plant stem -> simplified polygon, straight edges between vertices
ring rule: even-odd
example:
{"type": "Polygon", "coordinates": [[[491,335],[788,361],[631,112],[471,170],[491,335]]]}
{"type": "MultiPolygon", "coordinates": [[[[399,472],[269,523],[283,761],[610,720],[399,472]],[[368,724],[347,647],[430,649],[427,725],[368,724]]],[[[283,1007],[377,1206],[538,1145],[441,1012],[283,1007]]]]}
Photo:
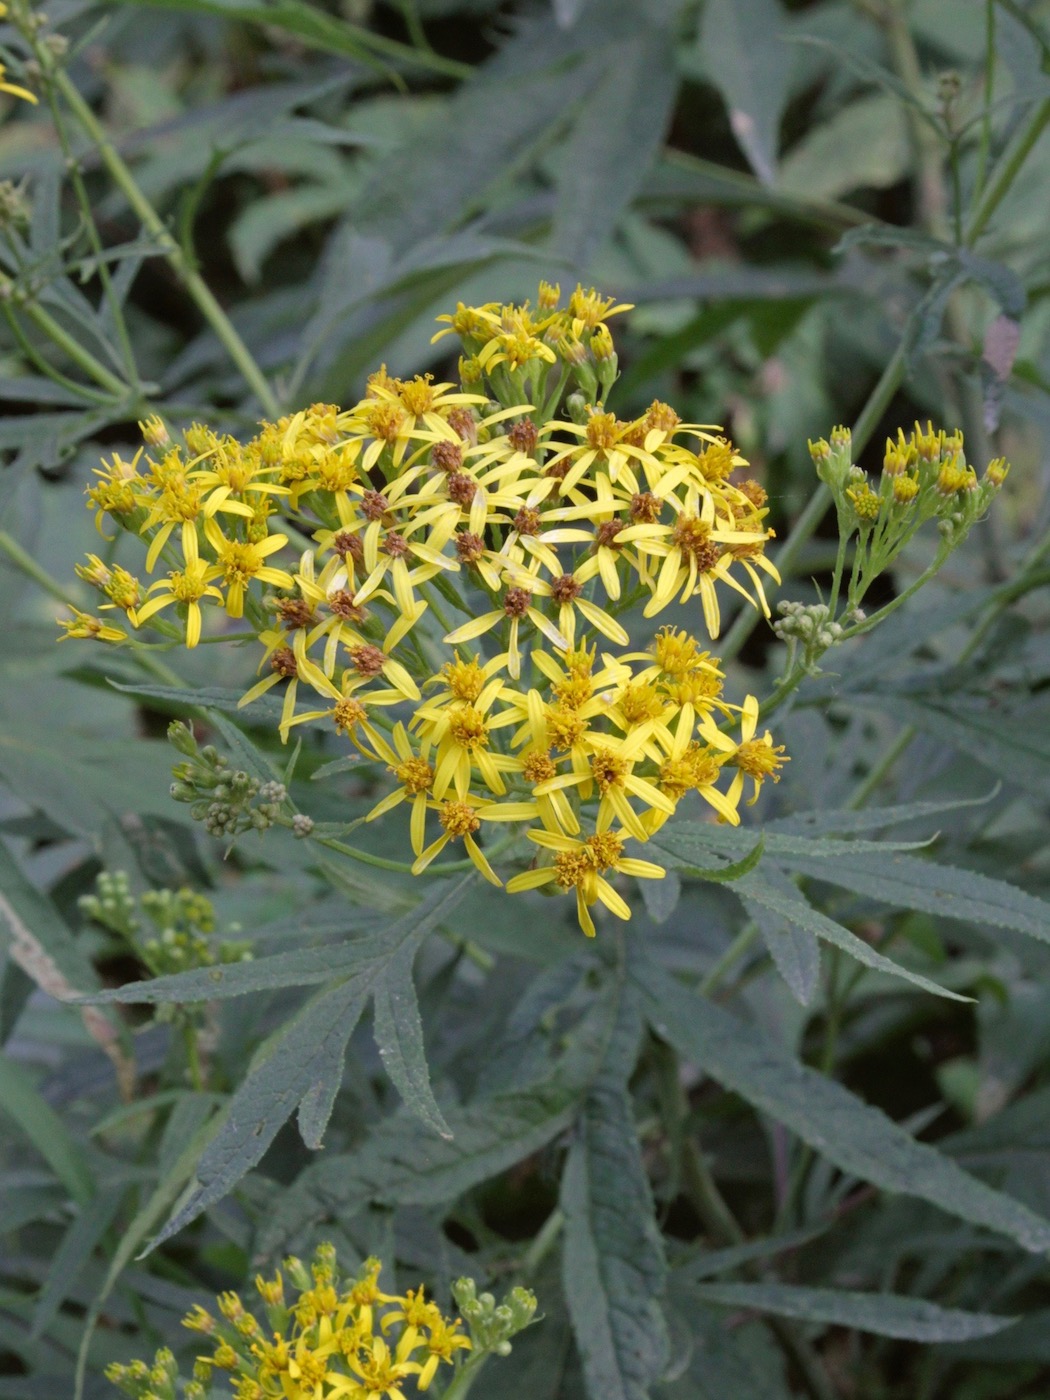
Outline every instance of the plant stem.
{"type": "Polygon", "coordinates": [[[24,549],[16,540],[5,531],[0,531],[0,549],[20,571],[35,582],[53,598],[71,608],[77,608],[71,596],[58,584],[49,575],[24,549]]]}
{"type": "MultiPolygon", "coordinates": [[[[71,360],[102,388],[119,400],[127,398],[133,392],[126,383],[106,368],[101,362],[65,330],[38,302],[13,300],[10,307],[23,311],[27,318],[71,360]]],[[[6,277],[0,279],[0,287],[7,288],[14,286],[6,277]]]]}
{"type": "Polygon", "coordinates": [[[698,993],[708,996],[721,981],[727,972],[753,945],[759,934],[759,928],[754,922],[748,921],[698,985],[698,993]]]}
{"type": "Polygon", "coordinates": [[[148,233],[155,238],[163,254],[268,415],[274,419],[280,415],[280,404],[254,358],[225,312],[138,186],[132,174],[92,111],[66,73],[52,63],[49,77],[96,148],[111,177],[123,194],[148,233]]]}
{"type": "Polygon", "coordinates": [[[1022,166],[1050,120],[1050,97],[1040,102],[1027,125],[1019,131],[1007,153],[1001,158],[999,172],[983,194],[966,230],[965,244],[972,247],[986,227],[995,211],[1008,192],[1022,166]]]}

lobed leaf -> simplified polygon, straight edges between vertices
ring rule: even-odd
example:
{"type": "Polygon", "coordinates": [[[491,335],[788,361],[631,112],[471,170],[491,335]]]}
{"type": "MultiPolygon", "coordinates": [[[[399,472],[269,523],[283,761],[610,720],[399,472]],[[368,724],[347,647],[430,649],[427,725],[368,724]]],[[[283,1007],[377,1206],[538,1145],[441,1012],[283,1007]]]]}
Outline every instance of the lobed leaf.
{"type": "Polygon", "coordinates": [[[648,998],[650,1020],[655,1030],[718,1082],[790,1129],[841,1170],[886,1190],[917,1196],[962,1219],[1003,1233],[1034,1254],[1050,1249],[1050,1222],[1006,1195],[979,1181],[932,1147],[920,1143],[878,1109],[868,1105],[834,1081],[795,1060],[754,1025],[750,1025],[705,998],[696,995],[652,963],[638,959],[632,973],[648,998]]]}

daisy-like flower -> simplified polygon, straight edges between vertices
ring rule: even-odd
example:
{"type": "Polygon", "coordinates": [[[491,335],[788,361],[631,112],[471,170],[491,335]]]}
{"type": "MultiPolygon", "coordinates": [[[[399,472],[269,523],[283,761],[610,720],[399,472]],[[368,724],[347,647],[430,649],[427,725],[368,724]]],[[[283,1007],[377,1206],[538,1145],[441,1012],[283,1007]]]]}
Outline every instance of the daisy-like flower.
{"type": "Polygon", "coordinates": [[[661,464],[642,446],[630,441],[628,430],[631,425],[619,422],[613,413],[592,410],[585,425],[566,420],[555,420],[549,425],[550,430],[565,432],[579,438],[581,442],[561,447],[545,462],[544,477],[530,496],[529,503],[536,504],[556,487],[562,496],[570,495],[578,484],[593,475],[604,473],[613,484],[620,480],[627,491],[638,492],[639,486],[630,464],[634,460],[649,468],[657,480],[664,473],[661,464]]]}
{"type": "Polygon", "coordinates": [[[360,605],[377,591],[389,575],[397,605],[404,614],[415,613],[419,602],[413,591],[415,585],[431,578],[442,570],[455,572],[461,566],[442,552],[453,534],[457,511],[451,514],[441,505],[420,513],[406,523],[397,522],[397,528],[385,527],[389,503],[382,493],[368,492],[363,500],[364,508],[370,519],[363,537],[363,567],[368,574],[354,596],[355,604],[360,605]]]}
{"type": "Polygon", "coordinates": [[[506,578],[513,587],[527,591],[531,596],[548,598],[557,610],[556,625],[568,648],[572,647],[576,638],[577,613],[590,626],[617,645],[624,646],[629,643],[629,635],[619,623],[596,604],[584,596],[585,587],[599,572],[599,560],[594,556],[585,559],[571,572],[564,571],[559,564],[553,577],[544,580],[539,573],[540,559],[533,570],[519,569],[508,563],[506,578]]]}
{"type": "Polygon", "coordinates": [[[642,842],[648,838],[646,827],[631,805],[632,796],[643,803],[646,810],[656,809],[673,816],[675,802],[653,783],[633,772],[653,728],[650,722],[639,726],[623,740],[610,735],[592,736],[587,754],[583,761],[574,753],[572,769],[536,786],[537,795],[576,787],[585,801],[596,789],[599,799],[596,826],[598,832],[607,831],[615,819],[627,833],[642,842]]]}
{"type": "Polygon", "coordinates": [[[475,639],[504,624],[508,624],[508,672],[513,679],[519,679],[521,671],[520,627],[525,619],[556,648],[563,651],[568,647],[568,641],[534,603],[532,590],[512,584],[504,591],[501,607],[485,613],[446,634],[443,641],[454,646],[475,639]]]}
{"type": "Polygon", "coordinates": [[[162,609],[171,606],[185,608],[186,618],[185,645],[191,649],[199,645],[202,629],[202,600],[213,599],[222,607],[224,601],[221,591],[208,581],[209,565],[198,556],[189,559],[183,569],[169,572],[167,581],[160,580],[152,585],[148,591],[152,595],[136,612],[137,626],[141,626],[162,609]]]}
{"type": "Polygon", "coordinates": [[[774,783],[780,781],[779,770],[788,759],[783,745],[774,745],[772,733],[767,729],[761,737],[756,737],[760,710],[759,703],[755,696],[747,696],[741,710],[741,738],[738,745],[712,725],[704,728],[705,735],[712,744],[723,751],[722,764],[738,769],[726,796],[728,801],[735,806],[743,792],[746,776],[753,780],[753,793],[747,805],[755,805],[763,782],[770,777],[774,783]]]}
{"type": "Polygon", "coordinates": [[[515,720],[513,711],[495,717],[489,712],[503,689],[503,682],[497,678],[489,682],[474,701],[459,701],[443,705],[437,698],[416,708],[412,727],[435,748],[435,777],[433,787],[435,798],[442,799],[452,787],[461,799],[467,798],[475,769],[491,792],[503,796],[507,789],[500,774],[518,769],[521,761],[493,749],[493,731],[515,720]]]}
{"type": "Polygon", "coordinates": [[[717,580],[725,581],[751,602],[750,595],[728,574],[734,556],[724,549],[725,545],[756,544],[766,539],[765,532],[738,530],[717,519],[714,495],[689,486],[682,501],[672,496],[669,501],[677,511],[673,526],[656,523],[634,525],[622,532],[618,539],[635,541],[639,552],[662,559],[653,594],[644,610],[644,616],[651,617],[666,608],[678,594],[683,604],[699,592],[705,620],[710,635],[716,638],[720,629],[720,610],[715,584],[717,580]]]}
{"type": "MultiPolygon", "coordinates": [[[[287,571],[266,563],[267,558],[287,545],[288,537],[281,533],[272,534],[257,542],[232,539],[225,535],[214,518],[208,518],[204,526],[205,536],[217,559],[208,570],[209,579],[221,578],[226,587],[226,611],[231,618],[243,617],[245,591],[254,579],[282,588],[294,588],[294,578],[287,571]]],[[[234,503],[227,501],[218,509],[230,509],[234,503]]]]}
{"type": "Polygon", "coordinates": [[[392,745],[373,731],[376,740],[376,756],[386,762],[390,771],[399,785],[374,805],[364,818],[366,822],[374,821],[404,802],[411,802],[410,837],[413,853],[418,857],[423,853],[426,815],[429,797],[432,793],[435,774],[429,759],[430,743],[424,739],[417,754],[403,724],[399,721],[394,727],[392,734],[392,745]]]}
{"type": "Polygon", "coordinates": [[[594,938],[596,931],[589,907],[599,901],[621,920],[630,920],[631,908],[604,876],[609,871],[650,879],[661,879],[667,874],[664,868],[651,862],[624,856],[624,838],[610,829],[583,839],[548,831],[530,830],[527,834],[530,840],[553,853],[553,863],[525,871],[511,878],[505,887],[510,894],[554,884],[564,891],[575,890],[579,925],[586,936],[594,938]]]}
{"type": "Polygon", "coordinates": [[[471,794],[462,797],[427,803],[437,811],[442,834],[421,852],[412,866],[412,873],[418,875],[427,868],[451,840],[462,839],[470,859],[485,879],[497,887],[502,887],[502,883],[474,838],[483,821],[516,822],[535,820],[539,813],[533,803],[489,801],[471,794]]]}

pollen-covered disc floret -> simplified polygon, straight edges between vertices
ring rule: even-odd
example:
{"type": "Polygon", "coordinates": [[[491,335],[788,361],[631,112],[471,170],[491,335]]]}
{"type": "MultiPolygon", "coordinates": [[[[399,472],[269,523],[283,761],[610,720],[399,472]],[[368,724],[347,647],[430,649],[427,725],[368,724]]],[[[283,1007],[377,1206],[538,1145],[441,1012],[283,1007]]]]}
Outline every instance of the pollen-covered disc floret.
{"type": "MultiPolygon", "coordinates": [[[[125,645],[144,627],[175,645],[217,640],[225,626],[256,645],[257,677],[240,704],[278,694],[281,738],[307,724],[356,749],[377,795],[363,820],[373,822],[402,806],[413,872],[467,858],[491,884],[502,884],[494,852],[519,862],[507,889],[547,886],[576,893],[581,925],[590,933],[595,902],[623,918],[630,911],[612,881],[661,871],[622,854],[606,859],[615,842],[648,840],[687,797],[736,824],[744,786],[778,780],[784,750],[756,730],[757,700],[734,706],[722,696],[723,674],[706,646],[721,630],[723,603],[733,592],[769,616],[764,586],[780,577],[765,551],[771,538],[766,493],[718,426],[685,422],[660,400],[633,419],[621,419],[608,402],[618,365],[610,322],[631,308],[582,285],[568,295],[544,282],[534,303],[457,306],[434,338],[459,338],[460,383],[375,371],[356,405],[315,404],[268,423],[244,443],[196,422],[179,434],[156,417],[142,424],[143,445],[99,468],[87,496],[100,532],[117,525],[145,546],[137,572],[91,556],[78,570],[84,589],[101,595],[100,616],[77,610],[65,634],[125,645]],[[520,827],[549,854],[522,872],[520,827]],[[654,622],[633,644],[622,620],[631,608],[654,622]]],[[[887,445],[882,482],[874,485],[850,460],[849,435],[841,430],[812,450],[847,528],[858,536],[857,590],[866,586],[865,561],[885,556],[917,522],[936,514],[946,536],[965,531],[1006,477],[1006,464],[995,461],[980,480],[964,459],[961,435],[918,430],[887,445]]]]}
{"type": "Polygon", "coordinates": [[[191,1381],[182,1382],[173,1352],[163,1347],[152,1362],[111,1363],[105,1377],[135,1400],[201,1400],[220,1391],[242,1400],[400,1400],[427,1392],[439,1372],[458,1369],[467,1354],[508,1353],[511,1338],[533,1320],[537,1299],[525,1289],[512,1290],[493,1319],[479,1307],[473,1280],[459,1279],[454,1289],[467,1323],[447,1316],[417,1288],[402,1295],[385,1292],[380,1285],[382,1264],[369,1257],[354,1276],[340,1272],[333,1245],[321,1244],[309,1267],[300,1258],[288,1258],[273,1277],[255,1279],[259,1317],[233,1291],[218,1295],[214,1312],[197,1305],[183,1318],[183,1326],[196,1336],[199,1347],[191,1381]]]}

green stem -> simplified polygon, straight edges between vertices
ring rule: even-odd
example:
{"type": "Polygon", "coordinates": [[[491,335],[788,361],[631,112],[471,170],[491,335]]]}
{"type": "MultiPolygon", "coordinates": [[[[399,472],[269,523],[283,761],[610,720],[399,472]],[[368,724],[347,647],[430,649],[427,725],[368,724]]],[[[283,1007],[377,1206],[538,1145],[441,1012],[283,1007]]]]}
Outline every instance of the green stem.
{"type": "Polygon", "coordinates": [[[721,981],[730,968],[750,949],[759,936],[759,929],[756,923],[748,921],[742,929],[699,983],[698,990],[701,995],[709,995],[721,981]]]}
{"type": "MultiPolygon", "coordinates": [[[[883,414],[903,380],[907,357],[905,344],[902,340],[871,392],[852,430],[853,451],[858,456],[871,437],[883,414]]],[[[777,556],[776,563],[784,578],[791,575],[806,545],[823,518],[831,501],[831,492],[822,482],[814,492],[777,556]]],[[[721,658],[728,661],[737,655],[757,624],[760,614],[756,608],[744,608],[727,633],[721,648],[721,658]]]]}
{"type": "Polygon", "coordinates": [[[997,174],[982,196],[967,228],[965,242],[967,246],[973,246],[984,230],[1001,202],[1008,192],[1022,166],[1050,120],[1050,98],[1046,98],[1038,105],[1029,122],[1019,131],[1010,148],[1001,159],[997,174]]]}
{"type": "Polygon", "coordinates": [[[130,170],[112,144],[103,128],[66,73],[52,64],[49,76],[97,150],[111,177],[182,282],[190,296],[220,341],[269,416],[276,419],[280,414],[280,404],[254,358],[208,286],[192,266],[158,214],[138,186],[130,170]]]}
{"type": "Polygon", "coordinates": [[[30,578],[52,597],[66,606],[75,609],[77,605],[72,598],[23,548],[19,543],[5,531],[0,531],[0,549],[23,574],[30,578]]]}
{"type": "MultiPolygon", "coordinates": [[[[126,399],[132,391],[121,379],[106,368],[102,363],[74,338],[37,302],[15,300],[13,305],[24,312],[27,318],[73,362],[106,391],[118,399],[126,399]]],[[[8,288],[14,285],[4,277],[0,282],[0,287],[8,288]]]]}

